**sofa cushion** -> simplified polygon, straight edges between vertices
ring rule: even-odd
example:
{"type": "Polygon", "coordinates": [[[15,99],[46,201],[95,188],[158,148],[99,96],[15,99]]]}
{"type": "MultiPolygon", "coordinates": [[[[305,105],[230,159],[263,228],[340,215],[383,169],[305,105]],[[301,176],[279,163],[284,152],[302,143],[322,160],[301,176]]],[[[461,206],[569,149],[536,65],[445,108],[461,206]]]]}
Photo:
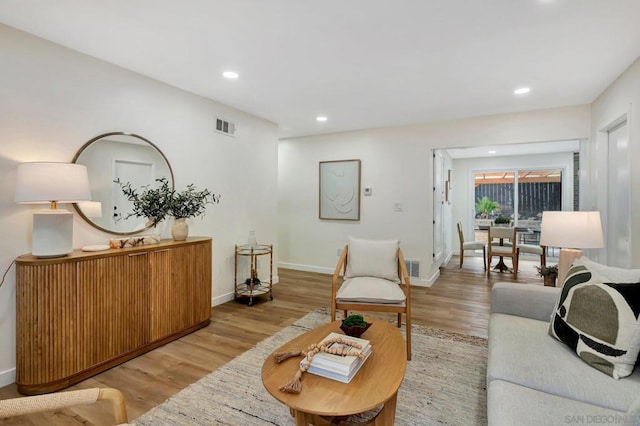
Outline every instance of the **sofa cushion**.
{"type": "Polygon", "coordinates": [[[350,303],[354,302],[358,303],[379,304],[404,304],[406,298],[405,294],[397,283],[388,280],[372,277],[356,277],[347,279],[343,282],[336,295],[336,301],[339,303],[350,303]]]}
{"type": "Polygon", "coordinates": [[[381,278],[389,280],[398,281],[398,256],[399,240],[369,240],[349,237],[348,242],[348,258],[346,276],[348,278],[367,276],[381,278]]]}
{"type": "Polygon", "coordinates": [[[579,424],[598,423],[603,424],[622,424],[626,418],[626,413],[558,396],[500,380],[495,380],[489,384],[487,397],[488,407],[487,413],[488,419],[488,424],[494,426],[511,426],[515,425],[524,426],[579,424]]]}
{"type": "Polygon", "coordinates": [[[529,387],[537,390],[623,412],[627,411],[640,392],[640,369],[624,380],[618,381],[594,369],[578,359],[567,346],[551,337],[547,333],[548,323],[532,319],[497,313],[490,316],[489,335],[487,381],[503,380],[529,387]]]}
{"type": "Polygon", "coordinates": [[[574,262],[567,275],[549,327],[549,334],[568,345],[582,359],[588,364],[608,375],[617,379],[628,376],[633,371],[640,348],[640,271],[628,270],[600,265],[585,258],[579,258],[574,262]]]}

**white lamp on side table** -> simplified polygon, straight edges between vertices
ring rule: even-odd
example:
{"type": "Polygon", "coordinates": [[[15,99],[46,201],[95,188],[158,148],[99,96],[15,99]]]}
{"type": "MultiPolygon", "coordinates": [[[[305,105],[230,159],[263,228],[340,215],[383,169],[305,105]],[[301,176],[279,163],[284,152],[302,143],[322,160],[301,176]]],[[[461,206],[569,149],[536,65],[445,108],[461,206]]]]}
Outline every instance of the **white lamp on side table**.
{"type": "Polygon", "coordinates": [[[582,249],[591,248],[604,248],[604,243],[600,215],[599,211],[544,211],[542,217],[540,245],[548,247],[560,247],[558,270],[558,286],[562,286],[567,273],[573,261],[583,255],[582,249]]]}
{"type": "Polygon", "coordinates": [[[37,210],[33,215],[32,255],[39,257],[58,257],[67,255],[73,251],[73,215],[71,211],[57,209],[57,203],[70,203],[91,200],[91,195],[86,166],[70,163],[42,162],[20,163],[17,170],[16,187],[14,202],[21,204],[50,204],[50,210],[37,210]]]}

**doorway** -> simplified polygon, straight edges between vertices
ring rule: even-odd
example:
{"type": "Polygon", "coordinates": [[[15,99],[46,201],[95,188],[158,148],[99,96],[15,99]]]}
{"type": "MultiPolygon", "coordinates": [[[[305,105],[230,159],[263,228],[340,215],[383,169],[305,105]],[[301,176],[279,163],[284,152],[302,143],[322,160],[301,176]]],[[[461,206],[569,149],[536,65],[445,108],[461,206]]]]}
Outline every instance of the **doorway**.
{"type": "Polygon", "coordinates": [[[607,149],[608,153],[607,170],[607,212],[606,227],[607,265],[624,268],[629,268],[631,263],[630,250],[630,184],[629,141],[626,114],[623,119],[613,124],[607,130],[607,149]]]}

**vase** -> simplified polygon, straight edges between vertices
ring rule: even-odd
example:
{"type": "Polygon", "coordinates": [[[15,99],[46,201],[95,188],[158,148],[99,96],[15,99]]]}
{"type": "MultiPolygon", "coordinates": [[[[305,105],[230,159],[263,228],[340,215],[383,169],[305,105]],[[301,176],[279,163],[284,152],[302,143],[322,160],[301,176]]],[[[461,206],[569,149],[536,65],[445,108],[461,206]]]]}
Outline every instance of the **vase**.
{"type": "Polygon", "coordinates": [[[171,233],[174,241],[183,241],[187,239],[189,228],[186,222],[186,218],[176,218],[171,228],[171,233]]]}
{"type": "Polygon", "coordinates": [[[556,276],[549,275],[545,275],[543,278],[544,286],[548,286],[555,287],[556,285],[556,276]]]}

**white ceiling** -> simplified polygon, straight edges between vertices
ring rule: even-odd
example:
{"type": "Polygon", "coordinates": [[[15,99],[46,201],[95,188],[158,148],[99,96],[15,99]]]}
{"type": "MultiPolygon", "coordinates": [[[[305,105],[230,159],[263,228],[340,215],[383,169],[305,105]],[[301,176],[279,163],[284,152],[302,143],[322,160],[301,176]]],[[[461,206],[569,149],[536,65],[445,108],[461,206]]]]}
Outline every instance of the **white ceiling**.
{"type": "Polygon", "coordinates": [[[589,103],[640,55],[640,0],[185,0],[0,0],[0,22],[277,123],[282,137],[286,137],[408,124],[589,103]],[[221,77],[221,72],[230,69],[240,73],[240,78],[232,82],[221,77]],[[512,91],[523,84],[531,87],[531,94],[516,97],[512,91]],[[328,122],[316,123],[316,115],[327,115],[328,122]]]}

